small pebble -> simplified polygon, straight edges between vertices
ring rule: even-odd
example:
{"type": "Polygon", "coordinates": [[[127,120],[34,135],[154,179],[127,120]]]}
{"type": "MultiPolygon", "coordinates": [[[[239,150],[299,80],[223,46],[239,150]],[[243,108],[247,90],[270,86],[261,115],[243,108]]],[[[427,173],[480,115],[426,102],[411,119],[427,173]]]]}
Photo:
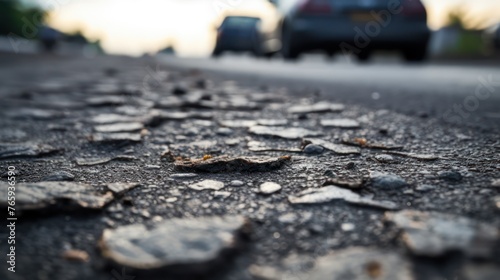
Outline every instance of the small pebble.
{"type": "Polygon", "coordinates": [[[198,175],[194,173],[175,173],[177,174],[172,174],[170,177],[174,179],[187,179],[197,177],[198,175]]]}
{"type": "Polygon", "coordinates": [[[394,157],[390,155],[386,154],[378,154],[374,157],[378,162],[385,163],[391,163],[395,162],[394,157]]]}
{"type": "Polygon", "coordinates": [[[372,172],[370,176],[372,180],[372,185],[376,188],[387,189],[400,188],[408,184],[406,182],[402,177],[393,174],[389,174],[377,172],[372,172]]]}
{"type": "Polygon", "coordinates": [[[244,185],[245,183],[242,181],[238,180],[234,180],[230,182],[230,185],[234,187],[240,187],[244,185]]]}
{"type": "Polygon", "coordinates": [[[159,169],[162,167],[158,165],[147,165],[146,164],[145,169],[159,169]]]}
{"type": "Polygon", "coordinates": [[[417,186],[416,190],[421,192],[425,192],[436,189],[436,186],[430,185],[429,185],[423,184],[425,185],[421,185],[417,186]]]}
{"type": "Polygon", "coordinates": [[[216,132],[218,135],[222,135],[225,136],[233,134],[233,130],[229,128],[225,127],[222,127],[218,128],[216,132]]]}
{"type": "Polygon", "coordinates": [[[288,214],[284,214],[279,217],[278,218],[279,221],[284,224],[291,224],[297,221],[298,219],[298,218],[297,214],[293,213],[286,213],[288,214]]]}
{"type": "Polygon", "coordinates": [[[266,182],[262,184],[261,184],[259,189],[260,193],[267,194],[271,194],[281,190],[282,187],[278,184],[271,182],[266,182]]]}
{"type": "Polygon", "coordinates": [[[166,202],[171,203],[175,202],[179,199],[176,197],[170,197],[166,199],[166,202]]]}
{"type": "Polygon", "coordinates": [[[189,184],[189,188],[200,191],[203,190],[219,190],[223,188],[224,188],[224,183],[219,181],[211,180],[203,180],[203,181],[190,185],[189,184]]]}
{"type": "Polygon", "coordinates": [[[41,180],[44,181],[73,181],[75,177],[74,175],[68,172],[64,171],[57,171],[48,175],[41,180]]]}
{"type": "Polygon", "coordinates": [[[495,179],[497,180],[493,180],[491,184],[492,187],[500,187],[500,179],[495,179]]]}
{"type": "Polygon", "coordinates": [[[355,226],[354,224],[350,223],[344,223],[341,225],[341,229],[344,231],[350,231],[354,230],[355,226]]]}
{"type": "Polygon", "coordinates": [[[459,172],[455,171],[446,171],[439,173],[439,178],[443,180],[454,182],[457,182],[462,180],[462,176],[459,172]]]}
{"type": "Polygon", "coordinates": [[[337,174],[331,170],[328,170],[324,172],[324,176],[330,177],[332,178],[337,177],[337,174]]]}
{"type": "Polygon", "coordinates": [[[213,193],[214,197],[221,198],[226,198],[230,196],[231,194],[231,192],[223,191],[216,191],[213,193]]]}
{"type": "Polygon", "coordinates": [[[68,250],[64,252],[63,253],[62,255],[64,259],[77,262],[88,262],[90,258],[87,252],[79,250],[68,250]]]}
{"type": "Polygon", "coordinates": [[[350,162],[344,167],[349,170],[351,169],[354,169],[355,167],[355,163],[354,162],[350,162]]]}
{"type": "Polygon", "coordinates": [[[325,149],[321,146],[312,144],[308,144],[303,150],[304,153],[309,154],[321,154],[324,150],[325,149]]]}

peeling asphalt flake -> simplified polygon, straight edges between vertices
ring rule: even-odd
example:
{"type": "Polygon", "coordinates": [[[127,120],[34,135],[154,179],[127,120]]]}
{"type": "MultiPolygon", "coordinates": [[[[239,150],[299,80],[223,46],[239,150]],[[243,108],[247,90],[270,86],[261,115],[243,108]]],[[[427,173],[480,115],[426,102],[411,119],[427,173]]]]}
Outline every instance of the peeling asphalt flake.
{"type": "MultiPolygon", "coordinates": [[[[500,226],[500,163],[498,135],[489,131],[446,125],[435,119],[404,115],[388,110],[373,110],[354,105],[322,100],[321,95],[305,99],[289,93],[295,89],[239,85],[198,71],[177,70],[162,66],[166,78],[153,89],[141,88],[144,78],[143,64],[155,63],[148,58],[103,57],[98,60],[63,62],[67,70],[41,81],[6,85],[2,88],[0,148],[0,197],[7,197],[7,166],[16,167],[16,210],[21,223],[17,223],[16,278],[5,269],[0,270],[0,279],[136,279],[413,279],[491,279],[500,265],[500,249],[498,233],[500,226]],[[109,65],[115,65],[113,78],[107,76],[109,65]]],[[[8,246],[2,241],[0,251],[7,252],[8,246]]],[[[5,199],[0,205],[6,211],[5,199]]]]}

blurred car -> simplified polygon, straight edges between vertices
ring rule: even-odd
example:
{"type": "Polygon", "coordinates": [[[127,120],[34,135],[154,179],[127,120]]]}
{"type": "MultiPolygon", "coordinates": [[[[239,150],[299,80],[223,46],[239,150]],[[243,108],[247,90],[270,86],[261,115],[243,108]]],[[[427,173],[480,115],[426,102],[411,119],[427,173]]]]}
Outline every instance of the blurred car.
{"type": "Polygon", "coordinates": [[[228,16],[223,21],[219,28],[217,30],[217,36],[216,45],[213,51],[213,56],[220,56],[224,51],[243,52],[251,52],[255,55],[260,55],[261,52],[260,45],[261,47],[259,31],[260,19],[255,17],[237,16],[228,16]]]}
{"type": "Polygon", "coordinates": [[[485,33],[488,44],[492,47],[494,51],[499,52],[500,50],[500,23],[499,23],[490,28],[487,29],[485,33]]]}
{"type": "Polygon", "coordinates": [[[363,62],[369,59],[374,50],[384,49],[401,51],[405,59],[409,61],[420,61],[426,59],[428,41],[430,37],[430,31],[427,25],[427,12],[420,0],[269,0],[279,12],[280,19],[274,33],[282,41],[281,53],[285,59],[297,59],[302,53],[315,50],[323,50],[330,56],[338,52],[355,54],[363,62]]]}
{"type": "Polygon", "coordinates": [[[55,29],[48,26],[41,26],[38,35],[41,47],[42,47],[43,51],[48,52],[54,52],[61,38],[61,33],[55,29]]]}

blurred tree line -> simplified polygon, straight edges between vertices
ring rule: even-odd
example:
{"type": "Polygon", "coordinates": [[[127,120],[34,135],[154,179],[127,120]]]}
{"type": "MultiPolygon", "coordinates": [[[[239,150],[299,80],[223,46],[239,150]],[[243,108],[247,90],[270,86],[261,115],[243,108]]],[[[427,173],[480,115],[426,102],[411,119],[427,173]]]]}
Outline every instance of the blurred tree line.
{"type": "Polygon", "coordinates": [[[24,43],[23,39],[34,40],[40,40],[41,46],[47,51],[51,51],[55,49],[58,44],[62,41],[88,47],[94,53],[103,53],[101,46],[99,41],[90,42],[80,31],[76,31],[71,34],[66,34],[45,25],[45,20],[48,14],[45,10],[35,5],[30,5],[24,4],[19,0],[0,0],[0,36],[8,36],[11,40],[13,47],[17,48],[24,43]]]}
{"type": "Polygon", "coordinates": [[[23,34],[23,26],[26,26],[26,24],[37,25],[43,24],[44,19],[46,15],[45,11],[39,8],[35,7],[29,7],[21,3],[17,0],[0,0],[0,35],[7,35],[11,33],[18,34],[23,34]]]}
{"type": "Polygon", "coordinates": [[[448,15],[448,27],[453,29],[457,32],[458,36],[458,40],[453,48],[449,50],[452,54],[477,54],[484,53],[486,49],[484,38],[484,30],[473,30],[466,28],[466,24],[464,22],[466,11],[460,8],[453,11],[448,15]]]}

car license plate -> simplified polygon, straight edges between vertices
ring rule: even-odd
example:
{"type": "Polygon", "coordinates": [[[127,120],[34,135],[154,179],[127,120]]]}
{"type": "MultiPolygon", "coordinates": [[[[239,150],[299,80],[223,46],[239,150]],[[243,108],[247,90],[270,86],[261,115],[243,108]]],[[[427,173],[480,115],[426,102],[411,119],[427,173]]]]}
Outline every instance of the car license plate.
{"type": "Polygon", "coordinates": [[[376,20],[376,16],[369,12],[359,12],[355,13],[352,13],[351,15],[351,19],[356,22],[365,22],[372,21],[376,20]]]}

